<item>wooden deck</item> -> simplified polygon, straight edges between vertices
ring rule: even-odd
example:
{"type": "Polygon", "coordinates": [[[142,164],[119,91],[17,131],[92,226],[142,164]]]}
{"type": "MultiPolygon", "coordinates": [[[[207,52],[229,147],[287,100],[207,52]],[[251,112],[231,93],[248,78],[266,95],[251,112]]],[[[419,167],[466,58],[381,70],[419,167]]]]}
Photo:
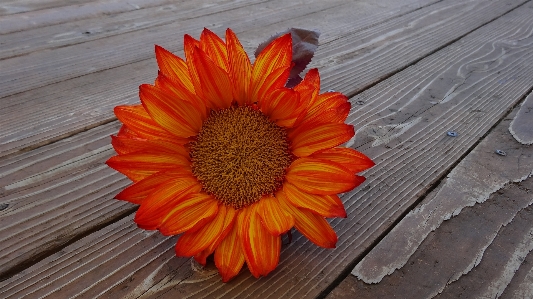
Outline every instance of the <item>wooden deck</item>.
{"type": "Polygon", "coordinates": [[[0,298],[411,298],[533,298],[533,1],[519,0],[218,0],[3,0],[0,9],[0,298]],[[292,243],[283,245],[278,268],[265,278],[255,279],[245,267],[231,283],[223,284],[213,264],[203,268],[190,259],[174,257],[175,238],[137,228],[132,219],[137,206],[112,198],[131,181],[103,164],[114,153],[109,138],[120,126],[112,111],[115,105],[138,102],[138,85],[153,82],[157,72],[154,43],[183,56],[183,34],[198,36],[205,26],[221,36],[228,27],[234,30],[249,53],[272,34],[294,26],[321,31],[320,45],[311,65],[320,69],[323,88],[347,93],[353,106],[348,120],[357,130],[355,138],[346,144],[369,155],[378,165],[364,173],[368,181],[342,197],[349,217],[330,221],[340,239],[333,250],[319,248],[294,230],[292,243]]]}

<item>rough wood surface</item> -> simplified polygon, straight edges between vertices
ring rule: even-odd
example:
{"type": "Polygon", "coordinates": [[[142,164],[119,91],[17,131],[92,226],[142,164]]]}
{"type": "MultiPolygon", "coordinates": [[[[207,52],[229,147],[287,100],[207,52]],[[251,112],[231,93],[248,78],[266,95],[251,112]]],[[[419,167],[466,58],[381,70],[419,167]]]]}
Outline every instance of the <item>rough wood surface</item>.
{"type": "Polygon", "coordinates": [[[70,1],[62,0],[5,0],[0,3],[0,16],[9,14],[13,14],[38,10],[49,8],[53,8],[75,4],[81,4],[92,1],[90,0],[68,0],[70,1]]]}
{"type": "MultiPolygon", "coordinates": [[[[14,14],[10,14],[0,17],[0,34],[4,34],[41,27],[64,23],[71,21],[89,18],[106,14],[113,14],[166,4],[174,1],[170,0],[131,0],[127,1],[115,0],[99,0],[97,1],[85,1],[89,3],[77,4],[77,1],[71,1],[70,5],[45,9],[14,14]]],[[[46,2],[54,2],[52,0],[46,2]]]]}
{"type": "MultiPolygon", "coordinates": [[[[286,16],[274,13],[274,17],[255,19],[251,24],[239,19],[227,21],[214,30],[222,32],[228,26],[235,24],[237,31],[247,30],[238,34],[249,51],[266,35],[293,25],[312,28],[316,26],[326,33],[317,54],[315,66],[323,66],[324,86],[351,94],[386,77],[474,29],[521,4],[522,0],[511,0],[495,2],[479,0],[474,2],[452,1],[440,2],[401,16],[402,22],[398,23],[385,14],[372,17],[361,2],[352,3],[353,8],[338,6],[326,11],[309,14],[302,12],[303,16],[293,19],[293,24],[287,21],[281,22],[286,16]],[[327,64],[327,58],[341,46],[342,41],[356,48],[351,53],[347,50],[327,64]],[[434,26],[427,14],[439,16],[439,26],[434,26]],[[342,28],[341,35],[337,34],[338,27],[342,28]],[[405,42],[416,37],[416,42],[405,42]],[[393,23],[382,22],[388,19],[393,23]],[[366,41],[361,45],[360,40],[366,41]]],[[[69,132],[96,125],[103,120],[113,120],[110,108],[118,104],[137,101],[136,91],[139,84],[153,80],[154,59],[150,59],[106,70],[17,94],[1,99],[9,104],[0,113],[4,121],[0,135],[0,149],[3,154],[57,140],[69,132]],[[51,109],[51,103],[60,107],[68,106],[76,118],[57,114],[58,109],[51,109]],[[21,115],[25,120],[9,118],[15,113],[21,115]],[[41,114],[48,115],[50,120],[43,124],[41,114]],[[36,108],[33,100],[38,95],[41,103],[36,108]],[[35,123],[40,123],[39,130],[35,130],[35,123]]],[[[147,52],[152,57],[152,45],[141,50],[133,47],[130,53],[118,53],[126,59],[147,52]]],[[[181,49],[181,39],[164,42],[160,44],[174,51],[181,49]]],[[[56,75],[36,82],[25,78],[20,85],[42,84],[47,81],[59,80],[56,75]]],[[[77,72],[87,72],[87,68],[80,64],[77,72]]],[[[95,61],[105,68],[107,63],[95,61]]],[[[22,88],[22,86],[7,86],[7,88],[22,88]]],[[[64,73],[68,68],[55,71],[64,73]]],[[[36,72],[33,79],[40,77],[36,72]]],[[[62,74],[70,77],[69,73],[62,74]]]]}
{"type": "MultiPolygon", "coordinates": [[[[255,3],[267,2],[267,0],[253,1],[220,1],[216,5],[207,0],[186,0],[174,3],[119,13],[110,18],[108,14],[81,20],[16,32],[4,35],[1,39],[0,60],[14,56],[21,56],[26,54],[43,50],[49,50],[126,33],[173,23],[178,23],[222,11],[234,9],[241,6],[245,6],[255,3]]],[[[174,39],[180,36],[172,34],[170,38],[174,39]]]]}
{"type": "Polygon", "coordinates": [[[352,298],[370,299],[379,298],[508,298],[523,299],[532,298],[533,294],[531,286],[533,273],[531,267],[533,243],[533,198],[530,191],[533,187],[533,177],[522,182],[508,185],[492,195],[486,202],[467,208],[459,215],[444,223],[427,237],[409,260],[406,266],[386,277],[380,283],[370,285],[350,275],[326,297],[329,299],[352,298]]]}
{"type": "MultiPolygon", "coordinates": [[[[516,228],[522,225],[514,223],[521,217],[533,217],[531,206],[533,202],[533,178],[529,178],[533,173],[533,147],[520,144],[512,137],[507,128],[519,109],[515,108],[513,112],[494,128],[488,136],[454,168],[433,192],[426,197],[422,203],[402,220],[352,271],[356,277],[349,275],[327,298],[346,298],[357,294],[358,298],[394,298],[395,293],[407,298],[431,298],[444,291],[452,282],[467,279],[480,263],[493,263],[484,260],[486,252],[494,247],[504,255],[513,253],[519,246],[519,242],[511,242],[502,246],[497,243],[505,226],[516,228]],[[505,150],[506,156],[498,155],[494,149],[505,150]]],[[[501,293],[519,267],[528,267],[527,263],[518,262],[505,276],[487,271],[477,278],[484,283],[474,283],[471,287],[482,287],[488,285],[494,274],[507,282],[499,287],[497,293],[501,293]]],[[[529,229],[527,225],[515,231],[517,239],[523,238],[529,229]]],[[[494,296],[476,297],[472,291],[464,291],[468,298],[495,298],[494,296]]],[[[514,292],[520,292],[525,288],[516,283],[514,292]]],[[[463,298],[457,293],[441,298],[463,298]]]]}
{"type": "Polygon", "coordinates": [[[511,135],[508,130],[511,120],[520,112],[516,109],[516,111],[501,124],[449,173],[446,178],[421,204],[402,219],[394,228],[353,270],[352,274],[367,283],[378,283],[386,276],[406,265],[419,246],[428,235],[440,226],[442,222],[460,213],[463,208],[483,202],[492,194],[510,183],[522,181],[533,175],[533,147],[519,144],[511,135]],[[495,152],[500,150],[505,156],[500,155],[495,152]]]}
{"type": "Polygon", "coordinates": [[[36,150],[0,161],[0,202],[3,208],[0,212],[0,243],[2,247],[0,254],[0,276],[13,271],[16,267],[39,258],[70,241],[79,235],[103,225],[132,210],[134,206],[112,199],[116,194],[131,182],[107,167],[104,163],[114,152],[110,144],[109,135],[116,133],[120,125],[114,122],[36,150]]]}
{"type": "Polygon", "coordinates": [[[316,297],[343,271],[347,269],[376,238],[389,228],[392,223],[435,182],[465,153],[520,99],[530,91],[533,85],[533,52],[528,45],[532,43],[533,20],[529,17],[533,12],[533,5],[529,3],[496,20],[351,99],[355,109],[348,120],[361,129],[351,144],[369,154],[379,165],[366,173],[368,179],[364,186],[343,196],[349,218],[331,221],[339,236],[338,246],[334,251],[317,248],[296,233],[292,244],[283,247],[279,268],[268,277],[256,281],[245,269],[232,283],[222,284],[212,268],[199,269],[187,260],[172,257],[174,240],[136,229],[129,217],[79,241],[0,284],[4,297],[15,297],[30,293],[36,297],[47,295],[53,297],[77,294],[81,297],[133,298],[157,296],[161,298],[216,297],[232,297],[245,296],[268,298],[289,298],[316,297]],[[448,137],[445,132],[451,129],[458,131],[459,137],[448,137]],[[506,50],[505,55],[500,55],[502,47],[493,52],[493,45],[502,45],[506,50]],[[126,233],[122,239],[115,238],[114,232],[126,233]],[[500,85],[502,79],[516,78],[500,85]]]}

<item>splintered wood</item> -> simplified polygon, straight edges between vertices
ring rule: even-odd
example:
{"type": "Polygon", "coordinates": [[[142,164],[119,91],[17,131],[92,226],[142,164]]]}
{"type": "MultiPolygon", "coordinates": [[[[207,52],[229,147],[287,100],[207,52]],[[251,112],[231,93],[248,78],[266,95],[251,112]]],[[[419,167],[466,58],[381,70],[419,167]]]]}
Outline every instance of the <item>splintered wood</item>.
{"type": "Polygon", "coordinates": [[[0,284],[0,298],[346,298],[388,298],[401,293],[410,298],[480,297],[527,298],[533,297],[532,217],[533,159],[531,118],[533,95],[533,2],[524,0],[428,0],[328,1],[236,0],[214,1],[25,0],[0,3],[0,284]],[[320,46],[310,66],[319,68],[323,90],[333,89],[349,95],[352,108],[347,121],[355,126],[356,136],[346,144],[372,157],[377,165],[363,174],[368,180],[356,190],[341,195],[349,217],[330,221],[339,238],[336,249],[322,249],[294,231],[292,243],[283,245],[278,268],[263,279],[255,279],[245,267],[233,281],[223,284],[212,261],[204,268],[190,259],[175,257],[174,246],[177,238],[139,229],[132,220],[136,206],[112,198],[131,181],[103,164],[114,153],[109,138],[121,127],[112,112],[115,105],[138,103],[138,85],[153,82],[158,72],[152,45],[158,44],[183,57],[183,34],[197,37],[205,26],[222,36],[228,26],[233,29],[252,58],[255,47],[270,36],[291,27],[320,30],[320,46]]]}

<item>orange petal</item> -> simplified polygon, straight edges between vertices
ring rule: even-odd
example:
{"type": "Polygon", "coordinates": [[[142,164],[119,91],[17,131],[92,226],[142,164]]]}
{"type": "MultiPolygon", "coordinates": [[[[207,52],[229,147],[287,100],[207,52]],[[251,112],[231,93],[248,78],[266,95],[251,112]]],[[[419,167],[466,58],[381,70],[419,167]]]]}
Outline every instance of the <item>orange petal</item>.
{"type": "Polygon", "coordinates": [[[173,78],[181,83],[189,92],[194,93],[194,87],[190,79],[188,70],[187,65],[181,58],[168,51],[160,46],[156,45],[155,47],[156,59],[160,70],[165,76],[173,78]]]}
{"type": "Polygon", "coordinates": [[[199,77],[202,89],[203,96],[206,101],[208,107],[215,109],[222,109],[230,107],[233,100],[231,82],[228,73],[217,65],[209,58],[205,52],[198,48],[195,48],[193,57],[194,61],[194,66],[199,77]]]}
{"type": "Polygon", "coordinates": [[[219,208],[219,214],[222,207],[226,210],[226,216],[224,224],[224,227],[222,231],[213,242],[212,242],[204,249],[200,252],[197,253],[194,257],[197,262],[205,266],[207,257],[212,254],[228,234],[233,228],[236,219],[237,211],[233,208],[228,206],[220,205],[219,208]],[[227,222],[230,221],[232,222],[227,222]]]}
{"type": "Polygon", "coordinates": [[[281,237],[272,235],[262,224],[260,216],[257,212],[257,204],[244,208],[250,211],[243,212],[242,221],[239,222],[240,228],[240,234],[246,262],[250,271],[254,277],[258,278],[261,276],[265,276],[273,270],[275,269],[279,261],[279,257],[281,246],[281,237]]]}
{"type": "Polygon", "coordinates": [[[353,173],[357,173],[373,167],[375,164],[372,160],[363,154],[357,151],[350,148],[331,148],[313,154],[311,157],[314,158],[331,161],[340,164],[348,169],[353,173]]]}
{"type": "Polygon", "coordinates": [[[324,195],[312,194],[301,191],[295,186],[287,182],[283,187],[286,197],[292,205],[301,208],[305,208],[310,210],[325,217],[339,217],[346,218],[346,212],[343,204],[336,194],[330,195],[324,195]]]}
{"type": "Polygon", "coordinates": [[[221,68],[226,71],[228,70],[228,55],[226,45],[223,40],[214,33],[206,28],[205,27],[201,34],[200,39],[200,47],[209,57],[215,64],[221,68]]]}
{"type": "MultiPolygon", "coordinates": [[[[335,248],[337,240],[337,235],[323,216],[317,215],[308,210],[295,207],[290,204],[285,204],[286,209],[289,210],[294,217],[295,221],[295,228],[299,231],[312,242],[317,245],[326,248],[335,248]]],[[[280,198],[280,202],[287,203],[286,197],[282,190],[275,195],[280,198]]]]}
{"type": "MultiPolygon", "coordinates": [[[[272,83],[267,83],[268,80],[272,81],[275,78],[267,78],[276,70],[281,69],[290,71],[292,56],[292,39],[290,33],[277,38],[268,45],[257,57],[252,68],[252,90],[254,90],[254,95],[261,96],[258,92],[263,85],[272,85],[272,83]]],[[[284,86],[288,77],[288,72],[285,79],[282,86],[284,86]]],[[[256,101],[261,98],[255,98],[256,101]]]]}
{"type": "MultiPolygon", "coordinates": [[[[140,136],[140,135],[136,133],[125,125],[122,125],[119,130],[119,131],[116,136],[119,137],[123,137],[137,139],[145,139],[140,136]]],[[[142,105],[139,105],[143,110],[142,105]]]]}
{"type": "Polygon", "coordinates": [[[218,201],[210,195],[202,193],[193,193],[185,198],[185,199],[174,204],[168,211],[168,213],[163,222],[159,228],[160,232],[164,235],[174,235],[182,233],[193,228],[199,229],[206,223],[215,217],[218,210],[218,201]]]}
{"type": "Polygon", "coordinates": [[[131,130],[141,137],[148,139],[167,139],[172,140],[174,137],[155,122],[146,111],[142,105],[136,105],[132,106],[117,106],[114,108],[114,112],[118,119],[131,130]]]}
{"type": "Polygon", "coordinates": [[[294,161],[291,165],[286,176],[286,180],[297,187],[301,190],[308,193],[325,195],[336,194],[348,191],[360,184],[359,178],[352,173],[346,168],[336,163],[327,162],[322,160],[309,158],[301,158],[294,161]]]}
{"type": "Polygon", "coordinates": [[[185,232],[178,240],[175,248],[177,256],[184,256],[189,257],[199,253],[214,243],[221,237],[226,235],[232,227],[235,217],[235,210],[222,204],[219,206],[217,214],[214,219],[198,230],[194,232],[185,232]]]}
{"type": "Polygon", "coordinates": [[[148,152],[160,153],[177,154],[185,156],[188,156],[188,152],[183,145],[189,142],[187,139],[174,138],[176,142],[170,142],[166,140],[150,140],[124,137],[120,136],[111,136],[112,140],[112,145],[117,153],[121,155],[131,153],[143,151],[148,152]]]}
{"type": "Polygon", "coordinates": [[[142,229],[153,230],[159,228],[162,223],[167,217],[170,211],[178,204],[186,199],[188,194],[198,192],[201,190],[201,186],[193,176],[189,174],[183,173],[181,175],[159,186],[156,191],[150,194],[142,203],[135,216],[135,221],[142,229]]]}
{"type": "Polygon", "coordinates": [[[105,163],[110,167],[122,173],[135,182],[143,179],[148,176],[161,171],[181,169],[189,169],[190,163],[188,157],[176,154],[155,153],[145,152],[137,152],[133,153],[110,157],[105,163]]]}
{"type": "Polygon", "coordinates": [[[237,232],[238,230],[238,225],[233,225],[233,227],[228,234],[222,241],[215,251],[214,260],[215,258],[215,264],[218,269],[221,276],[223,282],[227,282],[237,275],[241,269],[245,261],[240,238],[239,237],[237,232]]]}
{"type": "Polygon", "coordinates": [[[317,151],[334,147],[348,141],[355,134],[353,126],[341,123],[309,123],[307,124],[303,124],[290,131],[288,137],[292,142],[292,151],[296,156],[301,157],[308,156],[317,151]]]}
{"type": "Polygon", "coordinates": [[[299,107],[299,94],[293,90],[285,88],[281,88],[273,91],[260,101],[261,110],[264,114],[268,115],[271,120],[275,122],[280,126],[289,127],[294,123],[300,114],[299,107]]]}
{"type": "Polygon", "coordinates": [[[200,81],[199,75],[194,65],[194,54],[195,48],[200,47],[200,42],[195,39],[189,35],[186,34],[184,37],[184,49],[186,60],[187,67],[192,84],[194,86],[194,90],[195,94],[202,98],[203,98],[203,93],[200,81]]]}
{"type": "Polygon", "coordinates": [[[192,104],[188,101],[175,98],[169,93],[158,87],[144,84],[140,86],[140,97],[143,105],[150,115],[158,124],[169,132],[178,137],[185,138],[192,136],[197,135],[201,128],[203,123],[205,113],[205,109],[201,109],[197,106],[192,104]]]}
{"type": "Polygon", "coordinates": [[[190,92],[182,85],[177,81],[160,73],[156,79],[155,86],[158,88],[170,98],[174,100],[179,103],[183,102],[179,100],[187,101],[186,105],[190,105],[194,106],[194,109],[200,113],[202,121],[206,119],[208,110],[203,99],[199,98],[196,94],[190,92]]]}
{"type": "Polygon", "coordinates": [[[162,184],[167,182],[176,178],[176,173],[172,172],[160,172],[152,175],[129,186],[123,190],[115,196],[116,199],[123,200],[136,204],[142,204],[143,201],[162,184]]]}
{"type": "Polygon", "coordinates": [[[270,196],[265,196],[260,200],[258,208],[258,212],[261,216],[262,222],[266,229],[274,236],[278,236],[286,232],[291,229],[294,225],[294,219],[291,214],[283,209],[280,205],[277,198],[270,196]]]}
{"type": "Polygon", "coordinates": [[[271,92],[276,89],[282,88],[286,84],[288,77],[290,73],[290,67],[287,68],[279,68],[272,71],[260,85],[254,85],[250,88],[252,88],[251,98],[251,102],[255,103],[259,103],[271,92]]]}
{"type": "Polygon", "coordinates": [[[252,66],[247,54],[234,33],[231,29],[227,29],[226,34],[226,38],[229,66],[228,70],[230,79],[231,79],[233,88],[233,96],[235,101],[240,105],[251,104],[251,97],[249,93],[252,66]]]}

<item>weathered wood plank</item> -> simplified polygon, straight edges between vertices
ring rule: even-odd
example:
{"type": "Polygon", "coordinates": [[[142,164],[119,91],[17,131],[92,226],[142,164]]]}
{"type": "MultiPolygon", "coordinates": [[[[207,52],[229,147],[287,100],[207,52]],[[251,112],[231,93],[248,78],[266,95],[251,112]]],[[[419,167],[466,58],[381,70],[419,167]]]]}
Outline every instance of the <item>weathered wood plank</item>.
{"type": "MultiPolygon", "coordinates": [[[[526,179],[533,174],[533,147],[519,144],[508,131],[509,125],[519,109],[515,108],[513,112],[494,128],[488,136],[453,169],[434,191],[426,197],[421,204],[404,218],[394,228],[355,268],[352,272],[355,276],[349,276],[336,288],[328,298],[342,298],[357,294],[358,298],[389,298],[398,293],[407,298],[432,298],[447,288],[448,284],[461,279],[483,260],[485,252],[495,243],[503,228],[523,214],[533,212],[529,207],[527,211],[523,210],[533,204],[533,196],[526,191],[533,186],[533,178],[526,179]],[[501,156],[495,153],[495,149],[505,150],[507,156],[501,156]],[[459,215],[447,221],[452,215],[459,215]]],[[[513,252],[517,243],[498,248],[504,254],[513,252]]],[[[479,278],[489,281],[491,276],[487,274],[479,278]]],[[[470,297],[475,298],[473,292],[465,292],[470,297]]]]}
{"type": "Polygon", "coordinates": [[[444,223],[424,241],[405,267],[384,278],[380,283],[370,285],[350,275],[326,297],[330,299],[345,298],[393,298],[400,293],[402,298],[499,298],[504,290],[507,295],[500,298],[531,298],[531,289],[523,283],[527,276],[527,270],[513,285],[508,283],[518,275],[513,272],[523,267],[531,269],[531,265],[523,260],[533,248],[533,209],[531,205],[533,199],[526,189],[533,188],[533,177],[520,183],[508,185],[492,195],[486,202],[467,208],[457,216],[444,223]],[[514,220],[501,226],[500,219],[510,217],[514,220]],[[464,269],[469,274],[457,276],[464,269]],[[528,206],[519,208],[519,204],[528,206]]]}
{"type": "Polygon", "coordinates": [[[5,0],[0,3],[0,16],[4,15],[13,14],[32,11],[37,10],[59,7],[64,6],[75,4],[81,4],[92,1],[90,0],[71,0],[67,1],[63,0],[5,0]]]}
{"type": "MultiPolygon", "coordinates": [[[[109,144],[109,135],[117,131],[117,122],[112,122],[59,142],[39,148],[29,152],[5,158],[0,161],[0,202],[8,204],[8,208],[0,214],[0,239],[5,241],[6,249],[0,253],[0,275],[11,272],[22,263],[31,261],[93,228],[103,224],[123,213],[131,210],[132,206],[109,200],[121,188],[128,184],[128,180],[101,164],[114,153],[109,144]],[[104,217],[87,217],[86,214],[94,214],[104,208],[108,210],[114,209],[104,217]],[[95,198],[95,193],[101,190],[107,192],[100,198],[95,198]],[[78,224],[72,227],[65,218],[78,224]],[[48,226],[42,223],[54,224],[52,229],[48,226]],[[20,219],[25,219],[23,226],[20,219]],[[26,250],[21,254],[21,248],[26,250]]],[[[80,116],[69,107],[70,114],[60,121],[80,116]]],[[[40,118],[48,118],[44,121],[58,121],[42,113],[40,118]]],[[[103,110],[108,108],[110,112],[113,107],[99,107],[103,110]]],[[[60,109],[60,105],[54,105],[55,109],[60,109]]],[[[98,116],[90,116],[97,120],[98,116]]]]}
{"type": "MultiPolygon", "coordinates": [[[[392,25],[379,19],[373,19],[368,15],[360,21],[357,16],[364,16],[367,12],[359,1],[350,9],[343,7],[333,8],[326,14],[319,13],[300,17],[298,21],[293,20],[298,26],[311,28],[318,27],[324,32],[331,33],[319,49],[314,67],[324,64],[323,72],[335,71],[324,76],[325,86],[351,94],[386,77],[458,37],[502,14],[522,3],[522,0],[510,0],[501,2],[481,1],[474,2],[452,1],[441,2],[421,9],[401,17],[403,22],[399,23],[391,21],[392,25]],[[349,54],[354,59],[335,60],[346,65],[327,65],[327,57],[340,46],[339,41],[365,47],[349,54]],[[424,32],[428,14],[442,16],[440,26],[429,26],[429,33],[424,32]],[[406,43],[405,37],[422,36],[418,43],[406,43]],[[345,30],[347,37],[338,36],[335,30],[345,30]],[[356,78],[344,73],[358,69],[356,78]],[[363,30],[361,36],[349,34],[363,30]],[[369,38],[362,44],[356,42],[365,38],[369,38]],[[372,40],[381,45],[372,47],[372,40]],[[368,53],[364,52],[367,47],[372,50],[368,53]],[[383,40],[381,34],[389,39],[383,40]],[[370,66],[367,62],[376,62],[370,66]],[[403,50],[397,53],[394,49],[403,50]]],[[[113,120],[110,108],[118,104],[136,102],[136,89],[139,84],[152,81],[153,75],[154,61],[151,59],[96,73],[29,91],[2,99],[6,104],[6,109],[0,110],[0,118],[5,122],[0,133],[0,155],[10,153],[23,148],[37,146],[58,138],[71,131],[76,132],[81,127],[91,126],[97,120],[113,120]],[[57,115],[65,105],[77,117],[57,115]],[[37,95],[41,100],[37,107],[33,100],[37,95]],[[42,119],[43,114],[48,116],[46,123],[42,119]],[[16,114],[22,116],[14,119],[11,116],[16,114]],[[39,124],[39,130],[35,130],[35,124],[39,124]],[[56,109],[51,109],[51,101],[56,109]]],[[[247,49],[253,48],[256,44],[247,41],[262,39],[268,34],[285,28],[290,24],[283,22],[269,25],[261,23],[256,32],[243,32],[239,35],[247,49]]],[[[181,49],[181,41],[168,41],[162,45],[172,50],[181,49]]],[[[229,25],[234,24],[240,29],[242,23],[225,23],[229,25]]],[[[257,23],[261,20],[254,20],[254,24],[247,24],[246,29],[257,23]]]]}
{"type": "Polygon", "coordinates": [[[316,247],[297,234],[290,245],[283,247],[279,268],[268,277],[256,281],[245,269],[234,281],[223,285],[210,269],[196,272],[186,259],[173,258],[173,241],[154,234],[133,242],[132,246],[108,245],[116,249],[98,250],[94,247],[97,240],[104,239],[111,230],[129,229],[128,235],[140,234],[126,219],[69,246],[61,253],[55,254],[10,279],[0,283],[6,297],[19,296],[29,292],[35,296],[73,294],[84,291],[83,296],[90,297],[100,294],[110,297],[149,297],[156,294],[162,297],[221,297],[246,296],[266,298],[316,297],[341,273],[421,195],[449,169],[466,152],[522,97],[532,88],[533,74],[531,64],[533,52],[529,46],[533,41],[532,4],[527,4],[493,22],[351,99],[353,103],[364,100],[364,105],[356,106],[349,120],[358,127],[365,125],[352,145],[370,155],[379,164],[365,174],[369,178],[362,188],[343,196],[349,216],[345,219],[331,221],[340,238],[336,250],[325,250],[316,247]],[[79,258],[83,259],[92,251],[107,255],[99,261],[74,264],[79,258]],[[445,132],[451,128],[460,132],[458,137],[447,137],[445,132]],[[502,48],[493,51],[492,44],[505,46],[505,55],[500,55],[502,48]],[[501,84],[497,83],[514,75],[515,79],[501,84]],[[371,135],[387,128],[384,132],[392,134],[371,135]],[[61,255],[77,256],[68,260],[61,255]],[[447,92],[451,89],[455,90],[453,97],[447,92]],[[45,277],[46,281],[38,282],[45,277]]]}
{"type": "Polygon", "coordinates": [[[172,3],[165,5],[130,11],[113,15],[103,15],[87,19],[16,32],[2,36],[0,43],[0,60],[14,56],[21,56],[33,52],[44,50],[48,50],[130,32],[194,18],[255,3],[265,2],[269,0],[249,1],[220,1],[216,4],[206,0],[201,1],[185,0],[178,3],[172,3]]]}
{"type": "Polygon", "coordinates": [[[110,135],[116,132],[120,125],[114,122],[36,150],[0,161],[0,203],[4,206],[0,213],[0,242],[2,246],[0,257],[0,276],[13,271],[17,266],[38,259],[82,234],[112,221],[125,213],[130,213],[135,206],[112,199],[118,192],[130,183],[127,179],[108,168],[104,163],[114,152],[110,145],[110,135]]]}
{"type": "Polygon", "coordinates": [[[6,15],[0,17],[0,34],[4,34],[57,24],[99,16],[105,14],[113,14],[166,4],[176,1],[170,0],[100,0],[82,4],[77,4],[22,13],[6,15]]]}
{"type": "Polygon", "coordinates": [[[404,266],[429,234],[440,226],[442,222],[460,213],[463,208],[483,202],[492,194],[508,184],[514,182],[519,182],[533,175],[533,147],[519,144],[508,131],[509,124],[519,109],[501,124],[449,173],[446,178],[419,206],[400,221],[394,228],[353,270],[352,274],[367,283],[378,283],[387,275],[404,266]],[[497,155],[496,150],[502,150],[507,156],[497,155]]]}

